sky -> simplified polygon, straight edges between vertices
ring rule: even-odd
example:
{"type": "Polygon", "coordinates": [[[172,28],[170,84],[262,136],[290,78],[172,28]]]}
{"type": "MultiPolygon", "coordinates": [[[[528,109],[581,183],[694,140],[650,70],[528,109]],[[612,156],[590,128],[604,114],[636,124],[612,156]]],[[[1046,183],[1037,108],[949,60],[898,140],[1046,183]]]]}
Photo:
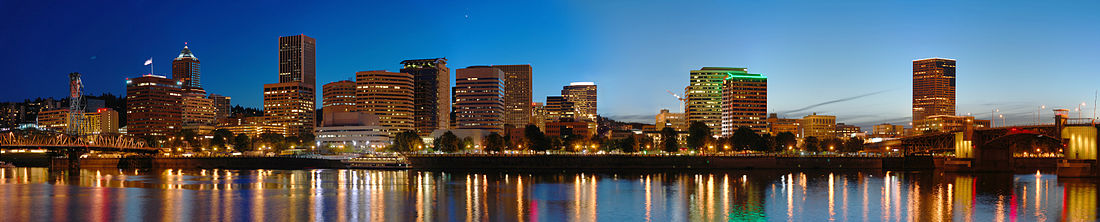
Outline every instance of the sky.
{"type": "Polygon", "coordinates": [[[234,105],[262,107],[262,85],[277,82],[277,37],[303,33],[317,39],[317,85],[352,78],[356,71],[375,70],[399,71],[402,59],[446,57],[452,70],[475,65],[530,64],[533,68],[533,99],[539,103],[571,82],[594,82],[599,86],[598,113],[620,121],[652,122],[659,109],[681,110],[680,104],[667,90],[681,94],[688,81],[688,72],[705,66],[742,67],[769,77],[768,110],[793,119],[813,113],[837,116],[837,121],[866,127],[880,123],[908,124],[911,114],[911,60],[934,57],[957,59],[957,112],[988,120],[994,109],[1010,124],[1035,123],[1037,111],[1049,123],[1053,107],[1074,109],[1086,102],[1082,117],[1092,117],[1100,75],[1100,2],[1092,1],[574,1],[442,1],[411,0],[377,1],[127,1],[104,3],[92,1],[0,1],[0,77],[0,101],[17,101],[38,97],[64,97],[67,92],[67,73],[80,71],[89,94],[125,94],[124,80],[151,72],[142,62],[152,57],[154,74],[170,76],[171,61],[186,43],[202,63],[202,85],[208,92],[230,96],[234,105]]]}

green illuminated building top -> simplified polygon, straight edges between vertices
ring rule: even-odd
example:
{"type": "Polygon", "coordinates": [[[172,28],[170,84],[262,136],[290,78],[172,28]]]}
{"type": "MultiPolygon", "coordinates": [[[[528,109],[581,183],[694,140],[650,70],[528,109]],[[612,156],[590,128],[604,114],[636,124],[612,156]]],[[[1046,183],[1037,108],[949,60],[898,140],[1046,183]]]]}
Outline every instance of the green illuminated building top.
{"type": "Polygon", "coordinates": [[[766,87],[767,77],[761,74],[748,73],[747,68],[723,67],[704,67],[699,70],[691,70],[689,85],[685,90],[687,98],[685,110],[688,121],[696,121],[703,122],[711,128],[714,135],[723,135],[730,134],[735,128],[730,127],[746,126],[755,130],[762,131],[766,130],[762,115],[766,115],[766,87]],[[728,85],[735,87],[730,90],[723,90],[728,85]],[[742,110],[737,112],[729,112],[724,110],[742,110]],[[724,97],[734,96],[728,99],[724,97]]]}

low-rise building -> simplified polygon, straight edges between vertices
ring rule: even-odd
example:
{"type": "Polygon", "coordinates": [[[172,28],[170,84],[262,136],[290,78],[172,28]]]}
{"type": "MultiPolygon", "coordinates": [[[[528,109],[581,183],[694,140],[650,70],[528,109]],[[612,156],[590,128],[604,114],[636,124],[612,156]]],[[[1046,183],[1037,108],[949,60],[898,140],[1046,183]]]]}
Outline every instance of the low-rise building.
{"type": "Polygon", "coordinates": [[[260,116],[250,117],[242,117],[238,116],[225,119],[215,128],[220,129],[225,129],[231,132],[235,135],[244,134],[254,139],[260,137],[258,136],[264,133],[273,133],[283,135],[285,132],[286,128],[276,124],[270,123],[269,117],[260,116]]]}
{"type": "Polygon", "coordinates": [[[323,115],[322,126],[316,129],[315,140],[320,147],[342,146],[345,147],[350,146],[352,150],[361,152],[366,151],[378,151],[392,144],[385,127],[380,124],[379,117],[375,115],[363,112],[325,112],[323,115]]]}
{"type": "Polygon", "coordinates": [[[891,138],[904,136],[905,131],[905,127],[902,125],[896,125],[884,123],[873,126],[872,136],[877,137],[891,138]]]}
{"type": "Polygon", "coordinates": [[[843,123],[837,123],[835,132],[838,137],[845,138],[849,138],[858,135],[862,135],[862,132],[860,127],[852,125],[848,125],[843,123]]]}
{"type": "Polygon", "coordinates": [[[834,138],[837,136],[836,131],[836,117],[829,115],[818,115],[815,113],[808,115],[802,118],[800,122],[801,134],[802,138],[814,137],[820,139],[834,138]]]}
{"type": "Polygon", "coordinates": [[[656,131],[659,131],[666,127],[672,127],[678,131],[686,131],[688,126],[688,122],[684,113],[673,113],[666,109],[661,109],[659,113],[655,117],[655,127],[656,131]]]}
{"type": "Polygon", "coordinates": [[[776,113],[771,113],[766,120],[768,128],[768,133],[773,136],[780,134],[778,133],[788,132],[793,134],[797,137],[801,137],[800,126],[800,119],[795,119],[779,118],[776,113]]]}
{"type": "Polygon", "coordinates": [[[583,121],[557,121],[553,122],[547,123],[547,127],[545,135],[550,137],[573,136],[584,136],[586,137],[594,135],[596,130],[595,123],[591,122],[583,121]]]}
{"type": "Polygon", "coordinates": [[[965,131],[967,127],[978,128],[985,128],[989,126],[989,120],[977,120],[972,116],[935,115],[933,115],[921,120],[914,122],[914,129],[916,133],[943,132],[956,132],[965,131]]]}

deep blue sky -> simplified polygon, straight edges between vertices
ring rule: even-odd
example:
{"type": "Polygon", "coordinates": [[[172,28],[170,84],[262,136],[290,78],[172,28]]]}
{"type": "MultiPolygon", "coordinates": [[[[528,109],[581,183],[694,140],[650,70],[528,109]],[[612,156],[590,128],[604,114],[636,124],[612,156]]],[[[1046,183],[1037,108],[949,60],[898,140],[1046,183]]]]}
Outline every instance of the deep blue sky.
{"type": "Polygon", "coordinates": [[[202,64],[202,84],[210,92],[231,96],[234,104],[259,108],[262,103],[262,84],[277,82],[277,37],[302,33],[317,38],[317,84],[351,78],[356,71],[384,69],[396,72],[402,59],[448,57],[451,69],[483,64],[531,64],[534,68],[534,99],[541,101],[572,81],[593,81],[599,85],[599,113],[616,119],[652,122],[652,115],[662,108],[677,110],[678,102],[664,91],[681,92],[688,81],[688,71],[705,66],[748,67],[751,72],[769,75],[769,110],[795,117],[814,112],[838,116],[839,121],[866,126],[882,122],[907,123],[910,115],[911,60],[930,57],[958,58],[958,111],[988,119],[990,109],[999,108],[1013,122],[1032,122],[1037,106],[1070,107],[1088,101],[1086,117],[1091,116],[1093,96],[1100,82],[1100,3],[1093,1],[838,1],[443,1],[403,0],[370,2],[238,1],[121,1],[109,4],[91,1],[0,1],[0,73],[6,81],[0,82],[0,102],[66,94],[66,73],[81,72],[89,92],[124,94],[124,79],[149,72],[142,62],[153,56],[156,73],[168,76],[171,61],[187,41],[202,64]],[[871,95],[794,112],[809,105],[867,94],[871,95]]]}

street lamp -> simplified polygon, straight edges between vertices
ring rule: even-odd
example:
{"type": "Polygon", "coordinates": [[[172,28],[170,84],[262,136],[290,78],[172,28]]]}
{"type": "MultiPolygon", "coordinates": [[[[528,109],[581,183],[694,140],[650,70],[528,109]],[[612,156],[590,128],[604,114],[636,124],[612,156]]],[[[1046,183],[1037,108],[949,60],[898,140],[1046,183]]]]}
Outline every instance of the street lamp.
{"type": "Polygon", "coordinates": [[[999,114],[999,118],[1003,119],[1002,120],[1002,124],[1003,126],[1006,122],[1003,114],[999,114]]]}

